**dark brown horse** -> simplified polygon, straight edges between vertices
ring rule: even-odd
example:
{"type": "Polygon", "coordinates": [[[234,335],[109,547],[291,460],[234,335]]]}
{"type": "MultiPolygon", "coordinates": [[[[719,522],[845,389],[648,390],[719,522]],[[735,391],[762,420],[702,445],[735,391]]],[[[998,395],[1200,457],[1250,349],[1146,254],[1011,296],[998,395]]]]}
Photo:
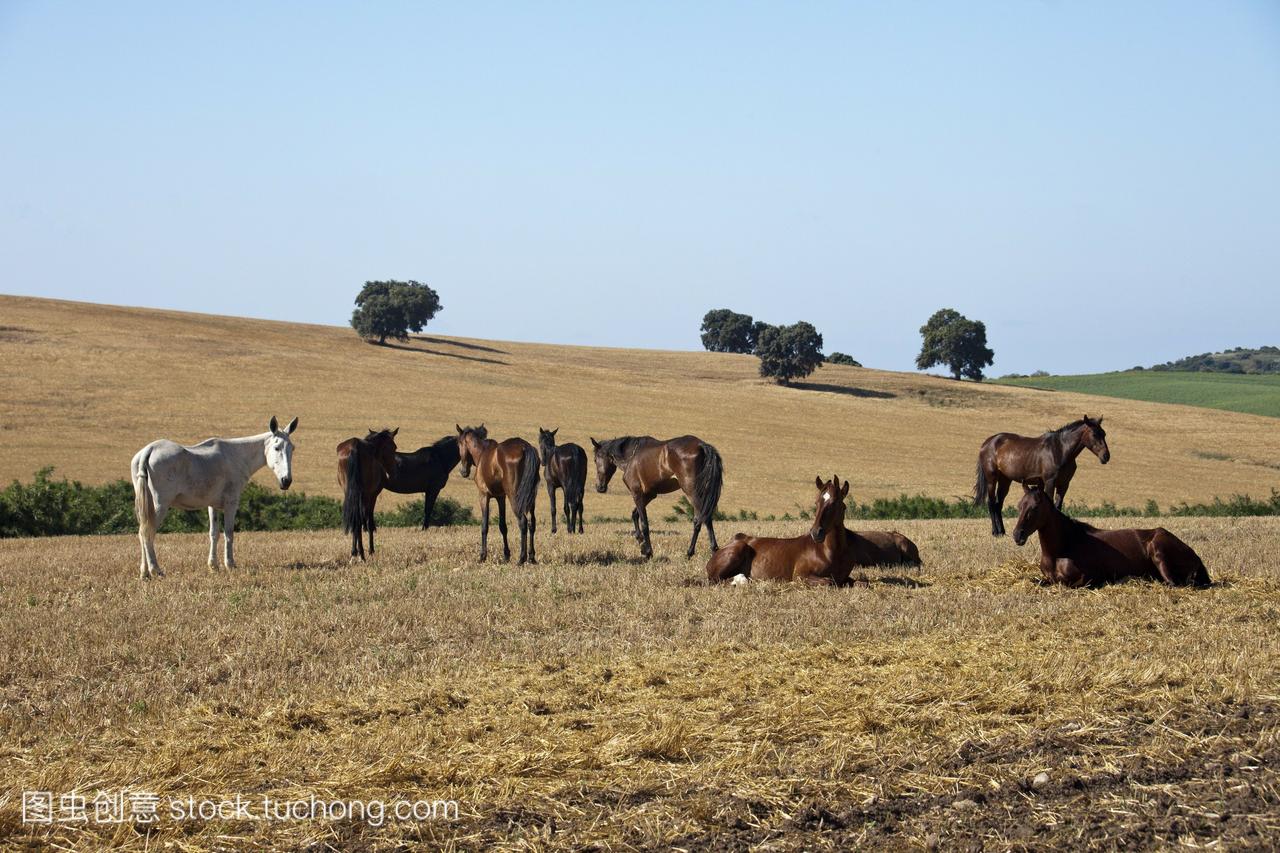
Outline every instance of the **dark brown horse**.
{"type": "Polygon", "coordinates": [[[686,556],[693,557],[700,529],[705,524],[713,553],[718,549],[713,524],[713,517],[719,500],[723,482],[723,465],[718,450],[691,434],[663,441],[647,436],[626,436],[600,442],[592,438],[597,476],[597,491],[604,494],[615,471],[621,469],[624,482],[636,503],[632,515],[635,535],[645,557],[653,556],[646,506],[658,495],[681,489],[694,507],[693,532],[686,556]]]}
{"type": "Polygon", "coordinates": [[[550,431],[539,428],[541,458],[550,504],[551,532],[556,533],[556,488],[563,489],[565,525],[568,533],[583,533],[583,501],[587,471],[587,460],[585,450],[576,444],[555,445],[555,438],[558,428],[550,431]]]}
{"type": "Polygon", "coordinates": [[[818,476],[814,481],[818,490],[813,525],[807,534],[792,538],[755,537],[740,533],[726,547],[715,552],[706,565],[708,582],[714,584],[742,576],[749,580],[795,580],[817,585],[844,585],[847,581],[851,566],[847,551],[847,538],[844,526],[845,501],[850,485],[846,482],[842,486],[837,476],[825,483],[818,476]]]}
{"type": "Polygon", "coordinates": [[[994,537],[1006,533],[1001,511],[1012,480],[1025,484],[1033,480],[1041,482],[1047,495],[1053,497],[1056,489],[1056,507],[1060,510],[1071,480],[1077,470],[1076,458],[1085,447],[1095,454],[1103,465],[1109,461],[1110,454],[1102,424],[1102,418],[1092,419],[1086,414],[1083,418],[1037,437],[1027,437],[1010,433],[999,433],[984,440],[978,456],[976,481],[973,494],[974,503],[980,505],[985,500],[988,506],[994,537]]]}
{"type": "Polygon", "coordinates": [[[344,494],[342,512],[344,533],[352,535],[351,556],[365,560],[361,529],[368,530],[369,554],[374,554],[375,509],[377,496],[384,487],[387,478],[394,474],[396,452],[395,437],[397,430],[369,431],[365,438],[350,438],[337,445],[338,467],[338,483],[344,494]]]}
{"type": "Polygon", "coordinates": [[[423,447],[411,453],[395,453],[395,472],[388,475],[384,487],[388,491],[403,494],[423,494],[424,501],[423,530],[428,529],[434,506],[451,470],[460,462],[458,444],[455,435],[446,435],[430,446],[423,447]]]}
{"type": "Polygon", "coordinates": [[[1164,528],[1101,530],[1067,516],[1054,506],[1047,493],[1036,484],[1027,488],[1018,506],[1019,513],[1012,538],[1018,546],[1023,545],[1032,533],[1038,533],[1041,551],[1040,566],[1045,581],[1074,587],[1095,586],[1129,577],[1145,577],[1172,585],[1205,587],[1211,585],[1208,572],[1200,558],[1190,547],[1164,528]]]}
{"type": "Polygon", "coordinates": [[[474,478],[479,494],[482,523],[480,562],[487,560],[487,541],[490,519],[490,503],[495,497],[498,501],[499,527],[503,540],[504,560],[511,559],[507,534],[505,497],[510,503],[519,524],[521,536],[519,563],[537,563],[534,543],[536,526],[535,507],[539,470],[538,458],[533,446],[521,438],[511,438],[501,442],[487,438],[487,432],[483,424],[477,428],[457,426],[457,442],[461,464],[460,474],[465,478],[474,478]]]}
{"type": "Polygon", "coordinates": [[[914,542],[904,535],[895,531],[854,531],[846,529],[846,550],[852,566],[865,567],[880,565],[895,565],[918,566],[922,565],[918,549],[914,542]]]}

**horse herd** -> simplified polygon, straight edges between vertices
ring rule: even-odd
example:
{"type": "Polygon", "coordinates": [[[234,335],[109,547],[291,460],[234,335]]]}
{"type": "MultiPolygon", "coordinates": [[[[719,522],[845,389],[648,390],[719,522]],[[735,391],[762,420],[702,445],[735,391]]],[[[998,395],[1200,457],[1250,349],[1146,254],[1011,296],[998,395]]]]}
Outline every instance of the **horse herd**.
{"type": "MultiPolygon", "coordinates": [[[[709,583],[791,579],[815,585],[847,586],[854,567],[892,564],[921,565],[919,550],[910,539],[894,531],[852,531],[844,526],[849,482],[817,477],[813,522],[808,533],[792,538],[760,537],[739,533],[722,549],[716,541],[714,518],[723,485],[724,463],[715,447],[693,435],[664,440],[642,435],[592,441],[597,491],[604,494],[617,471],[633,499],[632,532],[645,558],[653,556],[647,507],[656,496],[681,490],[692,504],[692,534],[686,554],[692,558],[703,525],[713,553],[705,568],[709,583]]],[[[397,429],[372,430],[336,446],[344,532],[352,536],[351,557],[365,557],[363,532],[368,534],[369,554],[374,553],[375,505],[381,491],[424,495],[423,530],[429,527],[435,502],[453,468],[476,484],[481,509],[480,560],[487,560],[491,505],[496,498],[504,559],[511,557],[507,526],[508,503],[520,530],[519,563],[536,563],[536,495],[540,478],[547,485],[553,534],[557,521],[556,490],[562,492],[565,531],[582,534],[588,454],[577,444],[556,445],[557,430],[539,429],[539,449],[520,437],[497,441],[481,426],[456,428],[456,432],[408,454],[396,448],[397,429]]],[[[988,504],[993,536],[1004,535],[1003,505],[1012,481],[1024,485],[1012,539],[1021,547],[1034,532],[1040,538],[1040,568],[1046,582],[1075,586],[1096,585],[1128,577],[1144,577],[1174,585],[1209,586],[1206,567],[1191,548],[1164,528],[1101,530],[1064,515],[1061,507],[1082,450],[1089,449],[1104,465],[1111,459],[1101,418],[1085,417],[1035,438],[1000,432],[984,441],[979,452],[973,501],[988,504]]],[[[268,432],[242,438],[210,439],[192,447],[158,439],[134,455],[131,468],[139,530],[142,578],[161,575],[154,548],[155,534],[170,509],[209,509],[209,566],[215,568],[219,531],[215,513],[223,512],[224,566],[234,567],[234,521],[241,493],[255,471],[269,466],[282,490],[292,483],[292,440],[298,418],[282,429],[272,416],[268,432]]]]}

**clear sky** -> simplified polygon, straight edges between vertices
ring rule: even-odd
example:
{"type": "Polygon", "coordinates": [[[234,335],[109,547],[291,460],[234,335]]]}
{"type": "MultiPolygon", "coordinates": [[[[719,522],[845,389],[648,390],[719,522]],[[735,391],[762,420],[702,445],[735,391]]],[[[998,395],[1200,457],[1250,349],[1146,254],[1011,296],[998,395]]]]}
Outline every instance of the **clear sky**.
{"type": "Polygon", "coordinates": [[[342,325],[364,279],[418,278],[439,290],[445,308],[430,329],[447,334],[569,343],[696,349],[703,312],[727,306],[770,322],[813,321],[827,344],[872,366],[910,370],[926,316],[944,306],[985,321],[999,372],[1085,372],[1146,364],[1227,346],[1280,344],[1280,2],[1232,0],[1190,2],[492,3],[113,3],[0,0],[0,291],[342,325]]]}

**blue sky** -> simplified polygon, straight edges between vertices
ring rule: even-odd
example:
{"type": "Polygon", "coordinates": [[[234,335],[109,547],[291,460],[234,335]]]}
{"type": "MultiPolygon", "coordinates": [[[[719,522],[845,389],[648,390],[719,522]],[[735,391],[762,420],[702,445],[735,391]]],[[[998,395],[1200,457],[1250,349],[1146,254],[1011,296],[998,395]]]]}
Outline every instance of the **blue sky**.
{"type": "Polygon", "coordinates": [[[1234,345],[1280,343],[1280,2],[737,3],[83,3],[0,1],[0,291],[342,325],[364,279],[413,278],[433,284],[446,307],[430,329],[447,334],[602,345],[697,349],[699,319],[708,308],[731,307],[771,322],[813,321],[827,344],[876,367],[911,369],[920,326],[933,310],[948,306],[986,322],[998,373],[1119,369],[1234,345]]]}

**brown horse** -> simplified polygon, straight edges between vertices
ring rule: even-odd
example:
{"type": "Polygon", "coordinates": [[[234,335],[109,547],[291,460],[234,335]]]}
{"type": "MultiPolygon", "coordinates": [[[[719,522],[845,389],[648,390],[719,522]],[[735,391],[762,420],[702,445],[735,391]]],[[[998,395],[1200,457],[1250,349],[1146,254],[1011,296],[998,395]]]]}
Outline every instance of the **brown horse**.
{"type": "Polygon", "coordinates": [[[615,471],[621,469],[624,482],[636,503],[632,515],[635,536],[641,544],[641,552],[647,558],[653,555],[646,507],[657,495],[682,490],[694,507],[693,530],[686,557],[693,557],[700,530],[705,523],[713,554],[718,548],[713,523],[713,517],[720,497],[723,481],[723,465],[719,452],[712,446],[691,434],[663,441],[647,436],[626,436],[600,442],[592,438],[597,476],[597,491],[604,494],[615,471]]]}
{"type": "Polygon", "coordinates": [[[1067,516],[1054,506],[1046,491],[1033,484],[1027,488],[1018,506],[1019,513],[1013,534],[1013,541],[1021,547],[1033,532],[1039,533],[1041,571],[1046,581],[1073,587],[1094,586],[1128,577],[1145,577],[1172,585],[1206,587],[1211,583],[1207,570],[1199,557],[1190,547],[1164,528],[1101,530],[1067,516]]]}
{"type": "Polygon", "coordinates": [[[368,530],[370,556],[374,553],[375,508],[377,497],[396,470],[396,447],[394,438],[399,429],[391,430],[369,431],[365,438],[350,438],[337,445],[338,467],[338,483],[344,494],[342,510],[343,530],[352,536],[351,556],[365,560],[361,529],[368,530]]]}
{"type": "Polygon", "coordinates": [[[895,531],[854,531],[846,529],[846,547],[852,567],[864,567],[882,565],[897,565],[918,566],[922,565],[918,549],[914,542],[904,535],[895,531]]]}
{"type": "Polygon", "coordinates": [[[1103,465],[1109,461],[1110,454],[1102,424],[1102,416],[1092,420],[1087,414],[1081,419],[1035,438],[1009,433],[999,433],[984,440],[978,456],[976,481],[973,494],[974,503],[980,505],[985,500],[988,506],[994,537],[1006,533],[1001,511],[1012,480],[1023,484],[1034,479],[1041,482],[1047,495],[1053,497],[1056,489],[1056,508],[1061,509],[1066,492],[1077,468],[1076,458],[1085,447],[1095,454],[1103,465]]]}
{"type": "Polygon", "coordinates": [[[563,489],[565,524],[568,533],[583,533],[583,501],[587,471],[586,452],[578,444],[555,445],[555,438],[558,428],[550,431],[539,428],[541,458],[550,504],[551,532],[556,534],[556,488],[563,489]]]}
{"type": "Polygon", "coordinates": [[[712,584],[727,581],[740,575],[750,580],[797,580],[816,585],[845,585],[851,566],[846,548],[848,540],[844,526],[845,501],[850,485],[846,482],[842,486],[837,476],[825,483],[818,476],[815,481],[818,492],[814,514],[814,522],[808,534],[792,538],[752,537],[739,532],[730,544],[713,554],[706,567],[708,582],[712,584]]]}
{"type": "Polygon", "coordinates": [[[499,527],[503,541],[504,559],[509,560],[511,555],[507,534],[505,497],[509,501],[519,523],[521,536],[519,564],[536,563],[534,538],[536,527],[535,507],[539,470],[538,458],[533,446],[521,438],[511,438],[501,442],[487,438],[487,431],[483,424],[477,428],[456,426],[462,478],[474,478],[479,494],[482,523],[480,562],[487,560],[487,541],[490,519],[490,503],[495,497],[498,501],[499,527]]]}

